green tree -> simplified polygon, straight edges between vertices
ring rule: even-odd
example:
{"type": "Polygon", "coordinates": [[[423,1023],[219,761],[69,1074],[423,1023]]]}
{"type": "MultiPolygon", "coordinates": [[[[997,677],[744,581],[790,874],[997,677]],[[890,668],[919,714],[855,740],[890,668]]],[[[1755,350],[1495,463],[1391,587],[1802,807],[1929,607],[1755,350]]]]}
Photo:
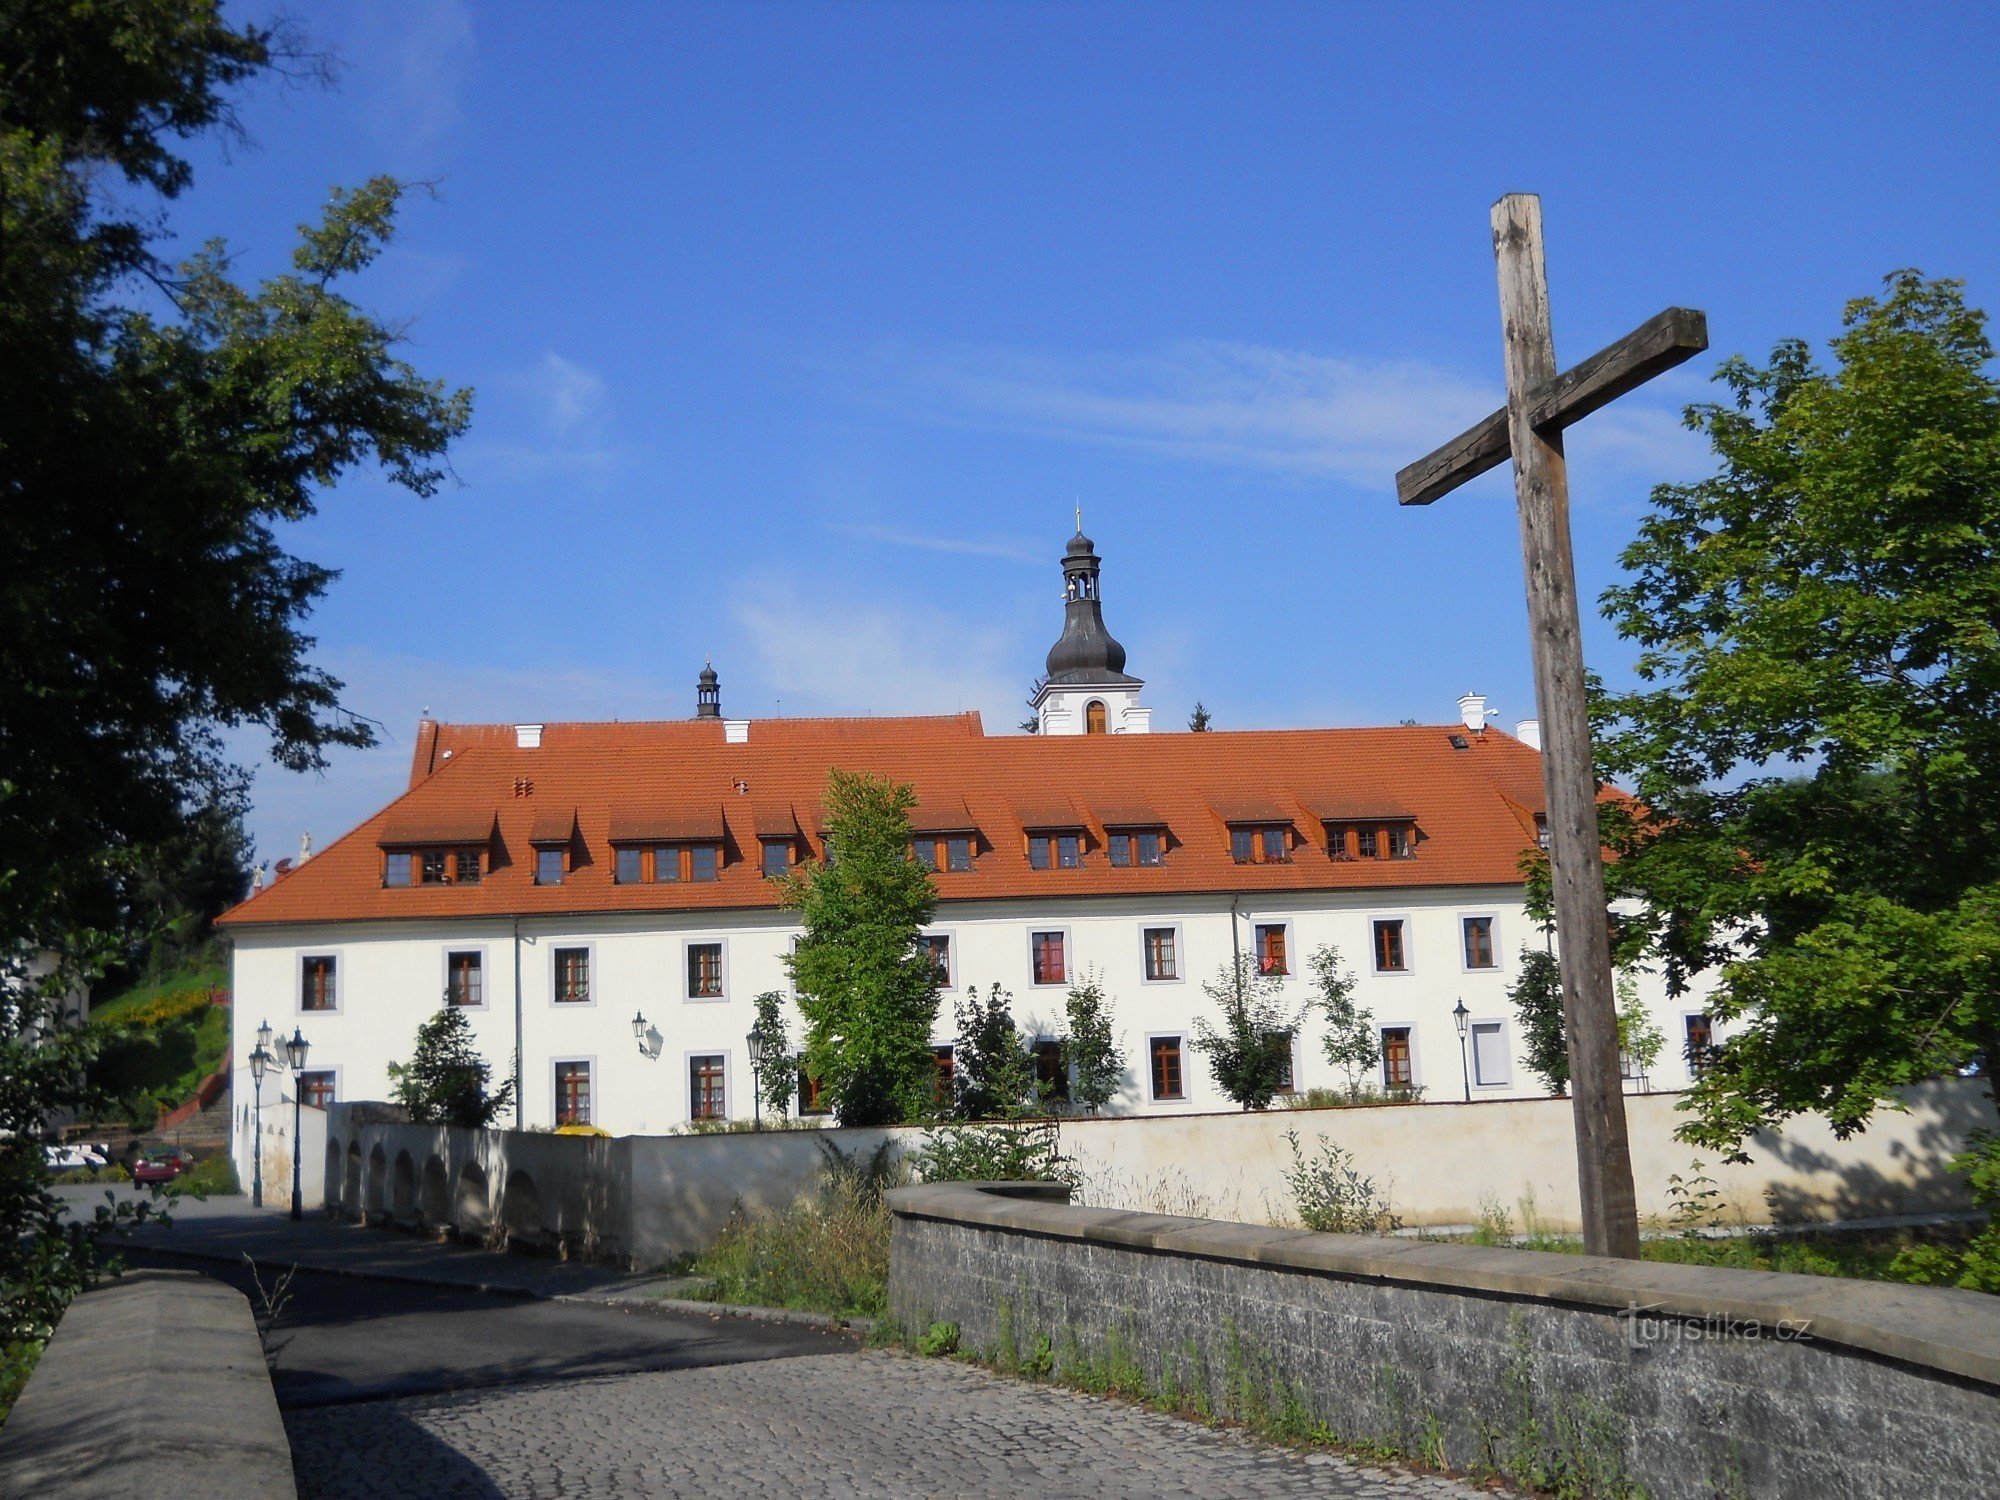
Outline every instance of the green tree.
{"type": "Polygon", "coordinates": [[[1903,271],[1888,277],[1883,296],[1850,302],[1825,367],[1802,340],[1779,344],[1765,368],[1732,358],[1717,373],[1731,399],[1688,411],[1721,462],[1714,478],[1655,488],[1651,513],[1623,558],[1631,580],[1605,594],[1605,613],[1641,650],[1636,688],[1598,697],[1600,760],[1638,796],[1610,821],[1616,892],[1643,898],[1636,926],[1677,987],[1694,971],[1720,965],[1710,1012],[1733,1027],[1694,1087],[1688,1139],[1735,1150],[1750,1132],[1805,1110],[1824,1114],[1841,1136],[1861,1128],[1901,1085],[1965,1070],[2000,1073],[2000,400],[1983,314],[1965,305],[1959,284],[1903,271]]]}
{"type": "Polygon", "coordinates": [[[1094,1115],[1124,1089],[1127,1062],[1114,1037],[1108,1001],[1095,970],[1082,972],[1072,983],[1065,1000],[1067,1027],[1065,1054],[1073,1076],[1072,1099],[1094,1115]]]}
{"type": "Polygon", "coordinates": [[[1205,1017],[1195,1018],[1191,1047],[1207,1057],[1212,1076],[1225,1095],[1245,1110],[1268,1108],[1279,1089],[1291,1064],[1293,1037],[1304,1010],[1286,1004],[1281,977],[1263,973],[1252,956],[1240,954],[1204,985],[1204,991],[1223,1013],[1220,1026],[1205,1017]]]}
{"type": "Polygon", "coordinates": [[[954,1113],[965,1120],[1015,1119],[1030,1112],[1039,1101],[1033,1054],[1021,1036],[1011,1014],[1012,995],[995,982],[982,1000],[975,984],[954,1004],[958,1034],[954,1056],[954,1113]]]}
{"type": "Polygon", "coordinates": [[[1523,946],[1520,955],[1517,975],[1507,994],[1520,1019],[1525,1064],[1552,1096],[1566,1096],[1570,1077],[1559,965],[1554,955],[1544,949],[1523,946]]]}
{"type": "Polygon", "coordinates": [[[839,855],[836,863],[801,866],[784,879],[781,899],[800,914],[805,933],[788,960],[805,1025],[808,1070],[823,1081],[842,1125],[885,1125],[916,1119],[931,1110],[936,1069],[928,1046],[938,1004],[935,965],[918,940],[936,908],[936,889],[928,871],[912,859],[908,811],[916,801],[910,786],[837,769],[830,772],[826,798],[829,838],[839,855]]]}
{"type": "Polygon", "coordinates": [[[764,1037],[764,1057],[760,1093],[764,1105],[782,1117],[788,1112],[797,1084],[784,1008],[785,997],[780,991],[766,991],[756,996],[756,1027],[764,1037]]]}
{"type": "Polygon", "coordinates": [[[1641,996],[1636,977],[1629,973],[1621,972],[1616,976],[1617,1020],[1620,1053],[1634,1076],[1649,1077],[1665,1045],[1665,1037],[1653,1020],[1650,1010],[1641,996]]]}
{"type": "Polygon", "coordinates": [[[275,67],[311,70],[290,36],[223,20],[216,0],[0,0],[0,480],[8,537],[0,573],[0,978],[10,997],[0,1024],[0,1298],[10,1328],[43,1318],[92,1274],[100,1225],[65,1222],[42,1169],[38,1142],[51,1117],[91,1102],[83,1078],[96,1033],[62,1027],[71,993],[146,934],[133,929],[151,916],[130,885],[232,779],[218,737],[226,727],[263,726],[282,765],[316,767],[326,746],[368,744],[368,726],[339,705],[340,683],[310,664],[302,621],[334,574],[285,551],[278,530],[311,516],[317,494],[370,461],[419,495],[442,481],[444,449],[469,421],[470,397],[423,378],[394,355],[397,334],[348,301],[343,289],[387,244],[404,188],[385,178],[333,196],[322,221],[304,230],[290,270],[251,289],[235,284],[220,242],[173,266],[156,254],[173,201],[193,180],[182,141],[234,129],[233,90],[275,67]]]}
{"type": "Polygon", "coordinates": [[[1211,715],[1199,699],[1191,712],[1187,727],[1190,732],[1209,732],[1212,726],[1211,715]]]}
{"type": "Polygon", "coordinates": [[[513,1103],[513,1083],[511,1079],[489,1095],[490,1066],[476,1049],[464,1011],[447,1003],[432,1019],[419,1026],[412,1060],[406,1064],[388,1064],[392,1097],[407,1110],[414,1124],[485,1128],[513,1103]]]}
{"type": "Polygon", "coordinates": [[[1337,947],[1328,944],[1317,949],[1307,960],[1315,993],[1313,1002],[1325,1018],[1326,1030],[1321,1043],[1327,1060],[1346,1074],[1349,1098],[1359,1098],[1363,1078],[1371,1075],[1381,1060],[1380,1043],[1372,1012],[1355,1001],[1357,977],[1347,969],[1337,947]]]}

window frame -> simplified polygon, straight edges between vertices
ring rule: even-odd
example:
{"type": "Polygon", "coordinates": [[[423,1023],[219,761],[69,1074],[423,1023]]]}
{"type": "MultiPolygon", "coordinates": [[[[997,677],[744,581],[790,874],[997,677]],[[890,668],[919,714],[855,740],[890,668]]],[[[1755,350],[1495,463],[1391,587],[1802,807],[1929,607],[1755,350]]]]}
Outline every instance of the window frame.
{"type": "Polygon", "coordinates": [[[1294,862],[1294,826],[1288,822],[1254,822],[1227,825],[1231,863],[1241,866],[1250,865],[1289,864],[1294,862]],[[1282,840],[1282,851],[1277,858],[1268,857],[1267,849],[1269,836],[1274,833],[1282,840]],[[1236,843],[1239,835],[1249,835],[1250,854],[1247,859],[1237,856],[1236,843]]]}
{"type": "Polygon", "coordinates": [[[684,1111],[688,1122],[711,1121],[726,1123],[730,1118],[732,1058],[730,1049],[724,1048],[689,1050],[683,1053],[683,1082],[686,1090],[684,1111]],[[696,1115],[695,1110],[695,1083],[693,1069],[695,1060],[714,1057],[721,1063],[721,1113],[717,1115],[696,1115]]]}
{"type": "Polygon", "coordinates": [[[1187,966],[1183,924],[1179,922],[1142,922],[1139,928],[1141,985],[1181,985],[1187,982],[1187,966]],[[1170,931],[1173,938],[1176,973],[1170,977],[1152,977],[1150,973],[1150,951],[1147,934],[1156,931],[1170,931]]]}
{"type": "Polygon", "coordinates": [[[1388,1081],[1388,1050],[1386,1044],[1387,1034],[1393,1031],[1407,1032],[1407,1041],[1410,1081],[1405,1087],[1413,1092],[1424,1087],[1424,1079],[1418,1042],[1419,1027],[1413,1021],[1403,1020],[1377,1021],[1376,1027],[1379,1056],[1378,1077],[1385,1093],[1392,1093],[1396,1090],[1388,1081]]]}
{"type": "Polygon", "coordinates": [[[766,837],[760,839],[760,872],[763,879],[781,879],[789,873],[794,864],[796,840],[790,837],[766,837]],[[779,855],[780,868],[775,871],[771,869],[773,854],[779,855]]]}
{"type": "Polygon", "coordinates": [[[1279,1097],[1291,1097],[1300,1093],[1301,1089],[1298,1078],[1300,1053],[1299,1054],[1300,1028],[1296,1025],[1277,1029],[1289,1038],[1286,1078],[1276,1092],[1279,1097]]]}
{"type": "Polygon", "coordinates": [[[612,864],[613,884],[619,886],[639,886],[647,884],[647,851],[644,846],[635,844],[622,844],[613,846],[613,859],[612,864]],[[628,859],[632,861],[633,873],[630,879],[625,878],[624,865],[628,859]]]}
{"type": "Polygon", "coordinates": [[[1470,974],[1491,974],[1501,970],[1498,913],[1482,911],[1459,913],[1461,971],[1470,974]],[[1487,939],[1490,952],[1490,963],[1476,966],[1470,962],[1467,939],[1468,923],[1483,920],[1488,924],[1487,939]]]}
{"type": "Polygon", "coordinates": [[[1144,1039],[1146,1063],[1145,1083],[1147,1102],[1154,1104],[1183,1104],[1190,1101],[1187,1061],[1188,1048],[1186,1031],[1146,1032],[1144,1039]],[[1175,1042],[1180,1088],[1178,1095],[1161,1095],[1156,1090],[1156,1076],[1154,1064],[1154,1044],[1159,1041],[1175,1042]]]}
{"type": "Polygon", "coordinates": [[[1030,1048],[1037,1092],[1036,1103],[1040,1108],[1055,1102],[1068,1102],[1071,1097],[1073,1074],[1065,1038],[1037,1034],[1031,1039],[1030,1048]],[[1052,1071],[1051,1087],[1045,1095],[1042,1091],[1045,1049],[1054,1048],[1055,1066],[1052,1071]]]}
{"type": "Polygon", "coordinates": [[[923,929],[919,934],[919,945],[926,947],[933,940],[941,940],[945,946],[944,976],[938,980],[940,992],[947,993],[956,989],[957,963],[957,947],[954,930],[923,929]]]}
{"type": "Polygon", "coordinates": [[[806,1064],[806,1054],[801,1052],[794,1055],[794,1078],[795,1084],[794,1103],[796,1116],[802,1119],[832,1116],[833,1108],[823,1082],[809,1074],[806,1064]],[[808,1105],[809,1098],[817,1100],[816,1108],[808,1105]]]}
{"type": "Polygon", "coordinates": [[[419,852],[412,849],[383,850],[382,885],[384,889],[401,890],[416,889],[419,883],[419,852]],[[390,873],[396,861],[401,861],[404,874],[404,879],[393,880],[390,873]]]}
{"type": "Polygon", "coordinates": [[[1689,1033],[1689,1022],[1700,1018],[1705,1024],[1709,1040],[1706,1045],[1711,1051],[1718,1045],[1713,1011],[1707,1008],[1697,1009],[1685,1009],[1681,1011],[1681,1042],[1680,1055],[1684,1070],[1691,1082],[1701,1077],[1705,1069],[1696,1065],[1691,1053],[1692,1039],[1689,1033]]]}
{"type": "Polygon", "coordinates": [[[559,1055],[550,1057],[546,1076],[551,1086],[549,1118],[554,1129],[570,1123],[596,1125],[600,1098],[600,1076],[595,1055],[559,1055]],[[588,1083],[588,1117],[580,1121],[565,1121],[561,1116],[562,1094],[558,1070],[566,1066],[573,1067],[580,1065],[585,1069],[588,1083]]]}
{"type": "Polygon", "coordinates": [[[680,944],[681,956],[680,973],[683,991],[682,1002],[690,1004],[724,1004],[728,1002],[730,986],[728,943],[726,938],[721,936],[684,937],[680,944]],[[718,993],[711,995],[699,995],[691,992],[693,974],[690,967],[690,958],[693,948],[710,946],[717,948],[718,993]]]}
{"type": "Polygon", "coordinates": [[[1495,1090],[1513,1087],[1515,1058],[1506,1018],[1502,1016],[1473,1016],[1468,1019],[1467,1039],[1470,1083],[1475,1090],[1484,1089],[1495,1090]],[[1500,1059],[1503,1076],[1490,1080],[1483,1077],[1479,1065],[1478,1032],[1483,1027],[1498,1029],[1501,1050],[1500,1059]]]}
{"type": "MultiPolygon", "coordinates": [[[[338,1103],[345,1097],[342,1088],[342,1066],[338,1064],[324,1065],[304,1069],[300,1075],[286,1074],[287,1078],[293,1079],[298,1099],[307,1107],[324,1109],[326,1105],[316,1104],[304,1098],[303,1079],[323,1076],[331,1079],[332,1095],[328,1103],[338,1103]]],[[[282,1089],[279,1096],[282,1103],[282,1089]]]]}
{"type": "Polygon", "coordinates": [[[570,851],[566,845],[534,844],[533,885],[540,887],[551,887],[563,885],[570,870],[570,851]],[[545,860],[552,856],[560,862],[560,873],[555,880],[547,880],[543,878],[545,860]]]}
{"type": "Polygon", "coordinates": [[[1075,967],[1072,935],[1068,925],[1030,928],[1027,932],[1029,988],[1045,990],[1068,989],[1075,967]],[[1036,978],[1036,937],[1054,935],[1061,937],[1063,976],[1055,980],[1041,980],[1036,978]]]}
{"type": "Polygon", "coordinates": [[[1412,975],[1416,972],[1414,961],[1414,923],[1410,913],[1372,913],[1366,918],[1370,952],[1370,974],[1375,977],[1400,978],[1412,975]],[[1402,955],[1405,965],[1398,969],[1381,967],[1378,961],[1380,953],[1377,940],[1377,925],[1391,922],[1401,924],[1402,955]]]}
{"type": "Polygon", "coordinates": [[[1277,928],[1281,930],[1285,959],[1287,967],[1274,977],[1287,979],[1296,976],[1296,949],[1294,941],[1293,920],[1289,918],[1260,919],[1253,917],[1251,921],[1252,937],[1252,957],[1260,976],[1265,973],[1259,948],[1258,930],[1262,928],[1277,928]]]}
{"type": "Polygon", "coordinates": [[[295,1015],[300,1017],[338,1015],[344,1013],[344,991],[346,967],[346,956],[344,948],[299,949],[295,955],[293,997],[295,1015]],[[329,959],[333,964],[332,1005],[308,1009],[305,1005],[305,967],[308,960],[329,959]]]}
{"type": "Polygon", "coordinates": [[[455,1010],[482,1011],[490,1009],[491,956],[488,944],[480,943],[448,943],[442,948],[440,960],[444,978],[441,992],[446,998],[446,1004],[455,1010]],[[477,954],[479,958],[481,1000],[474,1005],[453,1005],[450,1000],[452,977],[452,957],[463,954],[477,954]]]}
{"type": "Polygon", "coordinates": [[[551,940],[548,973],[550,983],[549,1000],[550,1007],[564,1010],[594,1008],[598,1002],[602,979],[595,942],[580,940],[551,940]],[[565,1000],[561,998],[560,953],[581,949],[585,953],[588,982],[588,998],[581,1000],[565,1000]]]}

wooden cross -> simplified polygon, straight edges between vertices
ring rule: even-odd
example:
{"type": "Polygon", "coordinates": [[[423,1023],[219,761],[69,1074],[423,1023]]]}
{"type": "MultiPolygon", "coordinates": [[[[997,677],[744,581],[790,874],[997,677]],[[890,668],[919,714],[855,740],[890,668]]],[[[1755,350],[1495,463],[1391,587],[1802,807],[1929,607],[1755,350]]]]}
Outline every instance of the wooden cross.
{"type": "Polygon", "coordinates": [[[1570,529],[1562,429],[1707,347],[1705,314],[1673,307],[1567,372],[1558,374],[1553,349],[1538,195],[1510,193],[1495,204],[1491,214],[1503,324],[1507,406],[1396,475],[1400,504],[1428,504],[1512,456],[1514,462],[1542,743],[1545,792],[1586,1252],[1638,1258],[1639,1237],[1621,1080],[1602,857],[1570,529]]]}

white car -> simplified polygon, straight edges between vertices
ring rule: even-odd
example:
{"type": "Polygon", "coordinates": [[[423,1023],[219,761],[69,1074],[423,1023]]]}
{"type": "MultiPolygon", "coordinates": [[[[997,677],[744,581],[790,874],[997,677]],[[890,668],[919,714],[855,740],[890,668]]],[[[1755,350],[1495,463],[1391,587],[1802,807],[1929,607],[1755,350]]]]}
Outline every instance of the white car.
{"type": "Polygon", "coordinates": [[[96,1144],[85,1143],[68,1145],[51,1145],[45,1147],[45,1163],[51,1171],[60,1172],[101,1168],[108,1165],[108,1155],[96,1144]]]}

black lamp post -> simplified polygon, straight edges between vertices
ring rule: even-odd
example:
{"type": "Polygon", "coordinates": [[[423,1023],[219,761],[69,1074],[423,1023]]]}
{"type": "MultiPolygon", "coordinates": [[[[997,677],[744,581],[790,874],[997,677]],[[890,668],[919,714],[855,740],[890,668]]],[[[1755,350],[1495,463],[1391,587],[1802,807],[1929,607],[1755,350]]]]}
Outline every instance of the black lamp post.
{"type": "Polygon", "coordinates": [[[754,1023],[746,1039],[750,1064],[753,1071],[753,1129],[761,1131],[761,1074],[770,1040],[760,1021],[754,1023]]]}
{"type": "Polygon", "coordinates": [[[1460,997],[1452,1014],[1460,1040],[1462,1076],[1465,1102],[1470,1102],[1469,1080],[1469,1066],[1467,1058],[1467,1041],[1469,1025],[1469,1012],[1460,997]]]}
{"type": "Polygon", "coordinates": [[[283,1044],[286,1057],[294,1077],[294,1097],[295,1113],[293,1139],[294,1149],[294,1166],[290,1215],[294,1221],[302,1219],[302,1154],[301,1137],[302,1115],[302,1077],[309,1046],[300,1028],[296,1027],[294,1037],[283,1044]]]}
{"type": "Polygon", "coordinates": [[[261,1024],[256,1034],[257,1042],[248,1059],[253,1081],[254,1098],[253,1117],[253,1207],[261,1208],[263,1204],[261,1161],[261,1086],[263,1078],[274,1059],[269,1049],[272,1030],[266,1022],[261,1024]]]}

